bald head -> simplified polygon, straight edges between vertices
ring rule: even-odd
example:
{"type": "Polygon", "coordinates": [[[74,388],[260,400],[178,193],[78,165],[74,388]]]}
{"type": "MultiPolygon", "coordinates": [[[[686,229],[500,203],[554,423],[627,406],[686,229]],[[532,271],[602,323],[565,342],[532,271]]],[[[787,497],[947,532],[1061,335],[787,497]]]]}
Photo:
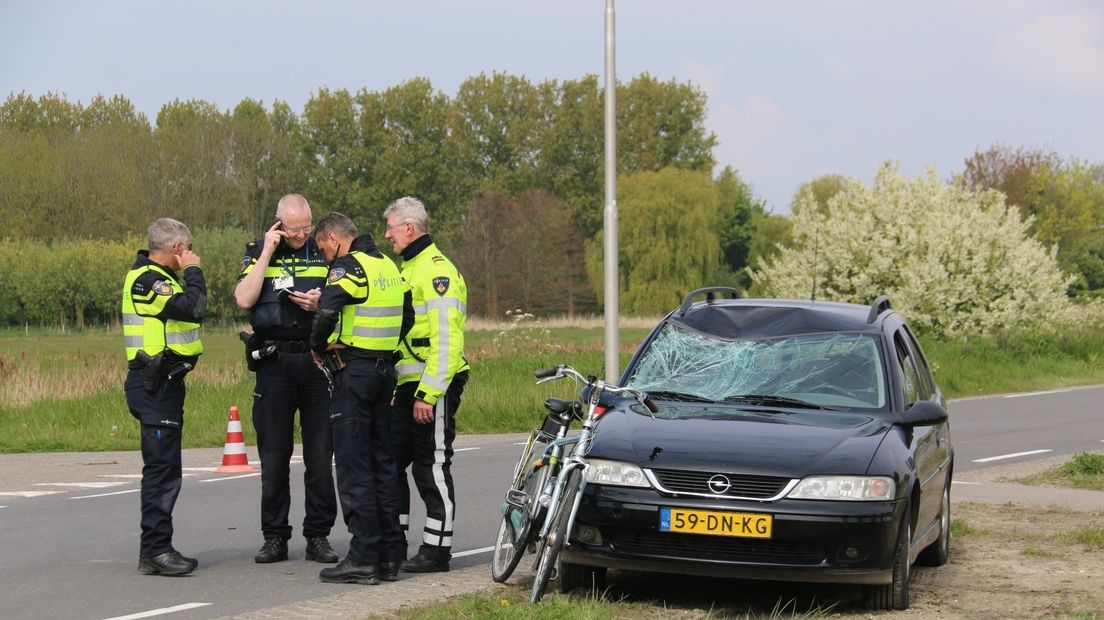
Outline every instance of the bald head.
{"type": "Polygon", "coordinates": [[[310,236],[312,228],[312,216],[310,207],[306,199],[298,194],[288,194],[281,198],[277,205],[276,216],[283,224],[283,229],[286,234],[286,241],[291,248],[296,249],[303,247],[310,236]]]}

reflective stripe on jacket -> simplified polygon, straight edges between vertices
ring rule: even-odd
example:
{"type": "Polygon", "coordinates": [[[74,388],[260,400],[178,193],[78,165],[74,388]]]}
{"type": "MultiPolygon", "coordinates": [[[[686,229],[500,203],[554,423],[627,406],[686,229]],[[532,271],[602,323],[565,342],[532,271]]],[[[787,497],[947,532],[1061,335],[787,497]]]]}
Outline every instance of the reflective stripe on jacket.
{"type": "Polygon", "coordinates": [[[122,316],[124,343],[128,361],[135,360],[140,349],[153,356],[167,349],[183,357],[200,355],[203,351],[199,323],[160,318],[171,296],[184,293],[184,287],[165,270],[155,265],[145,265],[129,271],[124,281],[122,304],[122,316]],[[154,288],[137,297],[132,293],[135,280],[152,270],[164,277],[159,282],[161,289],[154,288]]]}
{"type": "Polygon", "coordinates": [[[399,385],[415,381],[419,382],[415,396],[432,405],[447,390],[455,374],[467,370],[469,366],[464,358],[464,330],[467,313],[467,291],[465,281],[452,262],[443,255],[435,244],[431,243],[414,257],[404,262],[402,268],[403,279],[411,293],[415,316],[414,323],[405,340],[399,347],[401,358],[396,366],[399,385]]]}
{"type": "Polygon", "coordinates": [[[367,350],[383,352],[393,351],[398,345],[402,319],[404,291],[400,274],[392,260],[386,257],[374,257],[359,251],[354,251],[347,254],[359,263],[365,274],[362,278],[348,271],[339,279],[327,284],[331,286],[339,286],[354,299],[363,299],[362,303],[346,305],[342,308],[337,340],[342,344],[367,350]]]}

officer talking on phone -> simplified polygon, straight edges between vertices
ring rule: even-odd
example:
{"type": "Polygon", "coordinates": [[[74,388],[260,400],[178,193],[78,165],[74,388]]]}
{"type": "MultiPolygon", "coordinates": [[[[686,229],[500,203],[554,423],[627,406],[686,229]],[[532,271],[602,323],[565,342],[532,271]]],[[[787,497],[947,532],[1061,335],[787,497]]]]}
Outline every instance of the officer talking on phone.
{"type": "Polygon", "coordinates": [[[302,532],[306,540],[305,559],[331,564],[339,560],[327,539],[336,518],[336,497],[331,463],[333,451],[329,417],[329,392],[326,378],[311,358],[308,341],[315,313],[328,270],[326,258],[311,238],[312,214],[306,198],[297,194],[286,195],[277,203],[276,220],[260,239],[247,243],[242,270],[234,295],[238,306],[249,311],[253,334],[245,334],[247,363],[256,373],[252,418],[257,437],[262,469],[261,525],[265,543],[253,560],[262,564],[287,560],[292,528],[288,521],[291,498],[289,480],[295,422],[295,410],[299,410],[304,462],[305,515],[302,532]]]}

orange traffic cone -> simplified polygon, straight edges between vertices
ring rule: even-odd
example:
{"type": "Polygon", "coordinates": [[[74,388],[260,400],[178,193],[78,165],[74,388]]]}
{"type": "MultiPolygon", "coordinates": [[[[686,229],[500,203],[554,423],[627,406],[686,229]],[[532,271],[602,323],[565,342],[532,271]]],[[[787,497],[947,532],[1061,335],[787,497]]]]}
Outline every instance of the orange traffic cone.
{"type": "Polygon", "coordinates": [[[222,465],[214,471],[218,473],[237,473],[256,472],[257,470],[249,464],[245,449],[244,439],[237,405],[230,408],[227,434],[222,465]]]}

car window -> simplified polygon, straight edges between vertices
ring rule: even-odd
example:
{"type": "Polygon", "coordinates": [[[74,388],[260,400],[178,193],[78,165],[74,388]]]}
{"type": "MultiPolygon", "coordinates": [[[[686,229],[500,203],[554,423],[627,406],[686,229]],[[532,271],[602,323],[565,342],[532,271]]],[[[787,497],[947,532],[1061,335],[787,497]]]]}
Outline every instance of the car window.
{"type": "Polygon", "coordinates": [[[895,350],[902,370],[903,382],[903,389],[907,406],[930,397],[930,393],[926,396],[924,383],[921,379],[910,351],[900,331],[894,333],[895,350]]]}
{"type": "Polygon", "coordinates": [[[884,409],[887,405],[884,365],[875,339],[872,335],[859,333],[831,333],[760,339],[721,339],[668,322],[647,346],[629,373],[628,385],[650,392],[665,392],[673,398],[683,395],[689,400],[723,401],[749,395],[769,396],[790,399],[830,408],[884,409]]]}
{"type": "Polygon", "coordinates": [[[936,384],[930,368],[916,339],[907,326],[902,326],[902,330],[911,351],[911,355],[915,364],[919,377],[924,384],[928,399],[933,398],[936,390],[936,384]]]}

